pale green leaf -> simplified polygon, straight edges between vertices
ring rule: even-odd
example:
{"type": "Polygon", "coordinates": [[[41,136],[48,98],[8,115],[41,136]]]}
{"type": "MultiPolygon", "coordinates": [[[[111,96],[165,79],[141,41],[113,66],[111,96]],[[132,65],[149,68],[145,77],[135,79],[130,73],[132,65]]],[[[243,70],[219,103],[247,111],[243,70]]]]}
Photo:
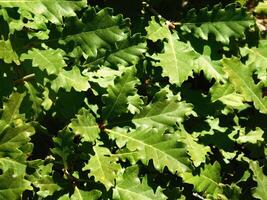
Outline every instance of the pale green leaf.
{"type": "Polygon", "coordinates": [[[155,17],[151,17],[153,18],[149,21],[149,24],[146,28],[147,34],[147,38],[155,42],[158,40],[162,40],[167,37],[171,34],[170,31],[166,25],[165,24],[164,26],[162,21],[158,23],[158,22],[155,21],[155,17]]]}
{"type": "Polygon", "coordinates": [[[256,130],[252,130],[247,133],[246,129],[244,128],[239,127],[241,126],[236,126],[231,134],[229,134],[229,136],[232,140],[237,142],[238,144],[249,143],[255,144],[259,142],[263,142],[264,140],[263,136],[264,132],[261,128],[257,127],[256,130]]]}
{"type": "Polygon", "coordinates": [[[70,200],[95,200],[99,199],[100,195],[101,197],[101,192],[98,190],[87,191],[79,189],[80,188],[75,187],[73,195],[71,195],[70,200]]]}
{"type": "Polygon", "coordinates": [[[92,142],[96,140],[99,136],[100,131],[97,123],[96,122],[95,118],[89,111],[84,108],[82,108],[78,113],[76,116],[76,118],[72,119],[71,124],[70,122],[69,126],[73,131],[76,135],[80,135],[83,139],[81,140],[85,141],[89,141],[92,142]]]}
{"type": "Polygon", "coordinates": [[[257,182],[257,186],[253,191],[253,196],[257,198],[262,200],[266,200],[267,198],[266,188],[267,182],[267,177],[263,172],[263,170],[259,165],[257,161],[249,161],[250,169],[251,169],[253,173],[253,179],[257,182]]]}
{"type": "Polygon", "coordinates": [[[115,161],[119,160],[115,157],[110,157],[111,153],[108,148],[98,146],[94,146],[93,148],[95,153],[90,159],[88,163],[83,168],[83,170],[90,170],[89,175],[90,176],[94,176],[95,180],[105,185],[106,189],[111,189],[109,188],[115,185],[115,180],[117,176],[117,173],[121,170],[121,166],[115,161]]]}
{"type": "Polygon", "coordinates": [[[180,125],[181,130],[177,130],[176,134],[179,138],[179,141],[184,143],[193,163],[197,168],[201,163],[205,163],[206,157],[209,151],[210,152],[211,152],[210,147],[206,146],[205,146],[198,141],[197,137],[195,137],[192,135],[186,132],[186,130],[180,125]]]}
{"type": "Polygon", "coordinates": [[[16,52],[13,50],[10,40],[0,40],[0,59],[3,59],[5,63],[11,63],[13,62],[17,64],[20,64],[19,58],[16,52]]]}
{"type": "Polygon", "coordinates": [[[237,93],[234,88],[234,87],[231,83],[227,82],[224,84],[217,83],[212,86],[210,90],[211,98],[212,102],[220,101],[221,102],[231,109],[235,109],[242,110],[248,107],[249,106],[245,104],[245,99],[242,94],[237,93]]]}
{"type": "Polygon", "coordinates": [[[259,14],[267,14],[267,1],[265,0],[263,2],[259,2],[259,3],[255,8],[255,12],[259,14]]]}

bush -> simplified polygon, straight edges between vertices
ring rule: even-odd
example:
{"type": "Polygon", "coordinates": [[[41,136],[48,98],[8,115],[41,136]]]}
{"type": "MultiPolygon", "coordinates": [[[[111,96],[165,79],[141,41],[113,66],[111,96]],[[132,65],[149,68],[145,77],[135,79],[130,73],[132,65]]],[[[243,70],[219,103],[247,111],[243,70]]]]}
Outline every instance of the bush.
{"type": "Polygon", "coordinates": [[[123,0],[105,1],[28,0],[22,1],[0,0],[1,39],[0,44],[0,100],[1,104],[0,131],[0,199],[6,200],[23,199],[90,199],[134,199],[138,200],[149,199],[267,199],[266,187],[267,183],[266,167],[267,93],[267,50],[265,17],[267,13],[267,1],[191,1],[183,0],[127,1],[123,0]]]}

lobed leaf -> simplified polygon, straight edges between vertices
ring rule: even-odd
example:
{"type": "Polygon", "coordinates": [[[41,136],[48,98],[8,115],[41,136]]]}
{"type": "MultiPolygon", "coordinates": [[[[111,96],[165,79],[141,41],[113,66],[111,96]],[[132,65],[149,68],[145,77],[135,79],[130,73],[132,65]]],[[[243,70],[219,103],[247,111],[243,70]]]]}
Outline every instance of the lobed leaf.
{"type": "Polygon", "coordinates": [[[186,32],[194,34],[195,36],[203,39],[208,40],[209,35],[212,34],[215,36],[216,40],[225,44],[229,43],[231,37],[238,39],[245,39],[245,31],[255,25],[255,21],[253,17],[247,12],[245,8],[241,7],[242,8],[236,8],[235,4],[228,4],[224,9],[219,5],[214,6],[210,12],[206,7],[202,9],[197,12],[195,10],[191,10],[187,15],[182,24],[181,29],[186,32]]]}

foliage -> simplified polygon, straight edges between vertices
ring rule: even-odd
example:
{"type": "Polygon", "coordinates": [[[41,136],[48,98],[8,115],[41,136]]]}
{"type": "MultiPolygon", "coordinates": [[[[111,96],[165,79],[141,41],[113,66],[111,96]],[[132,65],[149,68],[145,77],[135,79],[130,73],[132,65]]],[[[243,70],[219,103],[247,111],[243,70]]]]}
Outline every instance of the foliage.
{"type": "Polygon", "coordinates": [[[266,1],[220,1],[190,1],[185,0],[127,1],[120,0],[112,1],[59,0],[55,1],[45,0],[0,0],[0,107],[0,200],[29,199],[123,199],[257,199],[266,200],[267,177],[266,173],[267,153],[266,139],[267,123],[267,47],[265,19],[266,15],[266,1]]]}

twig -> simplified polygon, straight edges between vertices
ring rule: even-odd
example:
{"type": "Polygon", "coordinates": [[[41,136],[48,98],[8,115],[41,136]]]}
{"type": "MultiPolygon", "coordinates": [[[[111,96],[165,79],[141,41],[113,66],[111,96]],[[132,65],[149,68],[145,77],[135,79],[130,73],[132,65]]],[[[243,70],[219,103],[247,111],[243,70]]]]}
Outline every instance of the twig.
{"type": "Polygon", "coordinates": [[[27,75],[23,77],[20,79],[15,80],[14,83],[17,84],[23,84],[24,82],[29,80],[35,77],[35,74],[32,73],[32,74],[27,75]]]}

